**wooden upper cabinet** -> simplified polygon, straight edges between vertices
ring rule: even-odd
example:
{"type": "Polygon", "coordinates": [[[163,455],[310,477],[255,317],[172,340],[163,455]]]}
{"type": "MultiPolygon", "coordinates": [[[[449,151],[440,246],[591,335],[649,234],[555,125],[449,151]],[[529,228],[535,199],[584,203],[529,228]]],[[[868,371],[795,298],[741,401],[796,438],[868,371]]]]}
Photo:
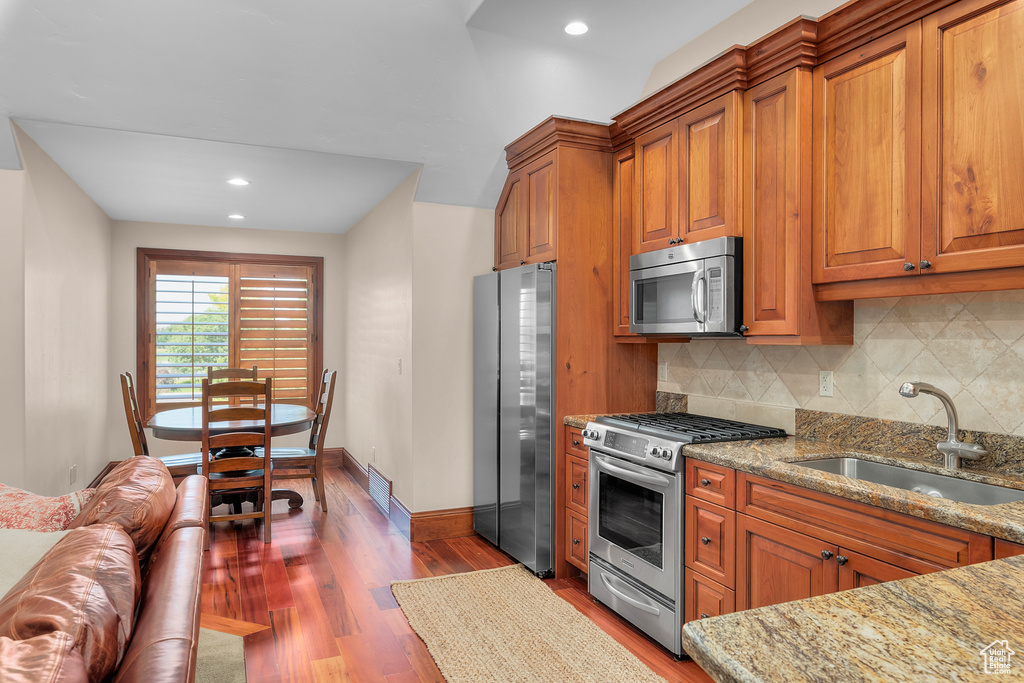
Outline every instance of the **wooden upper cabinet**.
{"type": "Polygon", "coordinates": [[[529,264],[554,260],[556,255],[556,152],[552,151],[523,168],[523,181],[526,187],[527,197],[526,209],[527,213],[527,227],[525,234],[524,260],[529,264]]]}
{"type": "Polygon", "coordinates": [[[679,165],[680,209],[679,237],[686,243],[726,236],[742,235],[737,204],[739,181],[739,167],[738,158],[742,127],[742,93],[734,91],[685,114],[678,121],[678,133],[681,157],[679,165]]]}
{"type": "Polygon", "coordinates": [[[679,179],[678,120],[673,120],[637,137],[635,143],[635,201],[632,248],[632,253],[636,254],[668,247],[679,235],[679,179]]]}
{"type": "Polygon", "coordinates": [[[819,283],[910,275],[915,274],[920,255],[920,169],[921,165],[920,90],[921,30],[919,21],[827,62],[814,70],[814,235],[813,249],[814,282],[819,283]]]}
{"type": "Polygon", "coordinates": [[[495,211],[495,267],[499,269],[554,260],[556,256],[556,151],[551,151],[530,164],[509,174],[495,211]]]}
{"type": "Polygon", "coordinates": [[[525,195],[522,190],[522,171],[510,173],[507,179],[495,211],[495,267],[499,269],[506,267],[518,266],[523,258],[522,253],[523,243],[521,231],[524,227],[524,209],[523,202],[525,195]]]}
{"type": "Polygon", "coordinates": [[[924,18],[923,102],[922,136],[925,144],[922,219],[922,258],[931,262],[931,271],[939,272],[986,269],[1024,265],[1024,98],[1022,94],[1024,75],[1024,0],[996,3],[990,1],[964,0],[924,18]]]}
{"type": "Polygon", "coordinates": [[[632,251],[634,198],[635,148],[629,147],[613,154],[613,278],[613,333],[618,336],[630,334],[629,327],[630,314],[629,310],[630,300],[629,270],[632,251]]]}

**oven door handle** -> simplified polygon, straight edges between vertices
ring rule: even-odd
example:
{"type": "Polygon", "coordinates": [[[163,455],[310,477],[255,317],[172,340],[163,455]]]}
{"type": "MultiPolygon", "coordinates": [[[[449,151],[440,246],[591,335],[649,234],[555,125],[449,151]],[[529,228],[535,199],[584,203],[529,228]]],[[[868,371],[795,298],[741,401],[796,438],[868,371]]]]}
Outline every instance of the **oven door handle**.
{"type": "Polygon", "coordinates": [[[613,463],[606,457],[600,455],[594,454],[594,459],[596,464],[599,469],[636,484],[640,485],[644,484],[661,488],[668,488],[672,483],[672,478],[657,475],[634,471],[613,463]]]}
{"type": "Polygon", "coordinates": [[[612,585],[608,575],[602,572],[600,575],[601,580],[607,590],[615,596],[635,608],[652,615],[658,616],[661,610],[654,606],[640,601],[628,595],[612,585]]]}

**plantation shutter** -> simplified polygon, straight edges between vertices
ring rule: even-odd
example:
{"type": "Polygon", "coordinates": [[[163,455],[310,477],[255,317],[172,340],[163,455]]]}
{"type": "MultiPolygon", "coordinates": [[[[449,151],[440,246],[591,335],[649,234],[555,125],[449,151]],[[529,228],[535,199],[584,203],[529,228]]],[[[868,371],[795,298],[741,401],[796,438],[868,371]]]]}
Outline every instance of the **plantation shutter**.
{"type": "Polygon", "coordinates": [[[274,400],[307,404],[313,400],[312,394],[317,388],[310,381],[314,365],[313,312],[312,298],[313,286],[313,268],[301,266],[272,266],[252,264],[238,265],[238,367],[257,365],[259,378],[272,377],[274,400]]]}
{"type": "Polygon", "coordinates": [[[195,402],[201,400],[201,381],[206,375],[207,365],[227,364],[229,356],[229,332],[232,313],[229,298],[229,265],[175,261],[153,263],[154,324],[151,363],[155,369],[152,395],[157,403],[195,402]]]}

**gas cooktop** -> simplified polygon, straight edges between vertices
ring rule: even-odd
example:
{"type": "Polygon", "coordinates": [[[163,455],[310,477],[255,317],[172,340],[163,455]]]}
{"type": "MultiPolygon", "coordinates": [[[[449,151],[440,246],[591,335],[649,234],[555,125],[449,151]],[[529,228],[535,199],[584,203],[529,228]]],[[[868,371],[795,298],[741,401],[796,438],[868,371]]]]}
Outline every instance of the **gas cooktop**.
{"type": "Polygon", "coordinates": [[[706,443],[765,438],[786,437],[786,432],[782,429],[687,413],[645,413],[602,416],[597,418],[596,422],[608,426],[672,440],[687,444],[706,443]]]}

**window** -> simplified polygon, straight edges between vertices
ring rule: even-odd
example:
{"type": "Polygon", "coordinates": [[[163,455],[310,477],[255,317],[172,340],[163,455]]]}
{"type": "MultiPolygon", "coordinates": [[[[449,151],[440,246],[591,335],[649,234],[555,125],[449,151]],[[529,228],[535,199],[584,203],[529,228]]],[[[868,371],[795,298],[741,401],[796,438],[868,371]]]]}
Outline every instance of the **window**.
{"type": "Polygon", "coordinates": [[[249,367],[257,365],[259,378],[273,377],[274,400],[313,405],[322,367],[322,258],[148,249],[138,249],[137,298],[138,389],[140,405],[146,418],[162,410],[200,404],[202,379],[206,377],[208,367],[249,367]]]}

